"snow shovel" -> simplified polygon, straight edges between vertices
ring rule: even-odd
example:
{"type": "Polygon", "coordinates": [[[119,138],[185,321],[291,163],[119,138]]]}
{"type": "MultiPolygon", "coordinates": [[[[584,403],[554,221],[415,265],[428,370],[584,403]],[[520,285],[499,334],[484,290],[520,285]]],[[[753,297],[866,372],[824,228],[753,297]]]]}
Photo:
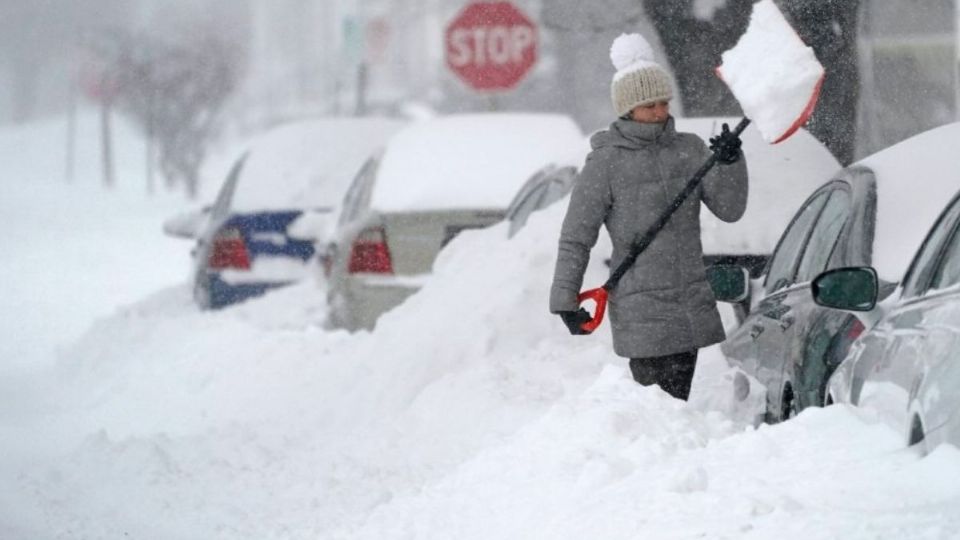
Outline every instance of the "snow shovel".
{"type": "MultiPolygon", "coordinates": [[[[744,110],[745,116],[732,132],[739,136],[752,121],[766,142],[775,144],[785,140],[809,120],[818,99],[824,76],[824,70],[811,49],[806,46],[771,0],[762,0],[755,4],[747,30],[735,46],[722,54],[722,65],[716,69],[717,74],[727,85],[744,110]]],[[[686,199],[695,191],[705,176],[719,159],[716,150],[695,173],[671,203],[666,211],[632,246],[627,256],[617,267],[603,286],[579,293],[578,300],[580,304],[591,299],[597,305],[591,319],[581,324],[581,330],[590,334],[602,323],[609,294],[686,199]]]]}

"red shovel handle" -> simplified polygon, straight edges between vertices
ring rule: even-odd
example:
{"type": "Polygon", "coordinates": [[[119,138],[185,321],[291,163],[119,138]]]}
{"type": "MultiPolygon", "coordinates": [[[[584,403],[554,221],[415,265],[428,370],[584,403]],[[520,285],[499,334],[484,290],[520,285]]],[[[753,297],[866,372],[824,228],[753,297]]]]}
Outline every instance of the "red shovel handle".
{"type": "Polygon", "coordinates": [[[582,303],[586,300],[594,300],[596,304],[595,312],[592,318],[588,321],[582,324],[581,327],[585,332],[592,333],[602,323],[605,312],[608,296],[608,290],[602,287],[581,292],[578,296],[578,303],[582,303]]]}

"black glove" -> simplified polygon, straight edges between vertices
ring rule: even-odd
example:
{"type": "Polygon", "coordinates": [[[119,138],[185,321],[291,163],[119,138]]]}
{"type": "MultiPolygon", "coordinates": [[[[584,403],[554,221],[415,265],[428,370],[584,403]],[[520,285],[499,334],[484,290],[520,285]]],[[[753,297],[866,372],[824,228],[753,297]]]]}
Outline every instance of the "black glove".
{"type": "Polygon", "coordinates": [[[581,308],[577,311],[561,311],[557,313],[563,321],[572,335],[585,335],[590,333],[582,328],[582,324],[590,321],[592,317],[587,310],[581,308]]]}
{"type": "Polygon", "coordinates": [[[739,160],[741,156],[741,146],[742,142],[739,136],[730,131],[728,124],[724,123],[720,134],[714,137],[710,138],[710,149],[718,156],[718,161],[724,164],[732,164],[739,160]]]}

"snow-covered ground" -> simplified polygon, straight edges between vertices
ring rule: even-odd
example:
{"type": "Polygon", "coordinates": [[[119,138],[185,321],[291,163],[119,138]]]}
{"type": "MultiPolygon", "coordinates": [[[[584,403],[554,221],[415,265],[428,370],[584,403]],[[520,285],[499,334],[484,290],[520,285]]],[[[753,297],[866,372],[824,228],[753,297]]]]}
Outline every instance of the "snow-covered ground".
{"type": "MultiPolygon", "coordinates": [[[[3,181],[0,205],[18,220],[3,233],[3,354],[29,355],[33,363],[0,377],[0,538],[283,539],[729,538],[843,539],[960,538],[960,450],[945,446],[924,457],[903,446],[903,438],[864,413],[842,407],[808,411],[784,425],[752,427],[749,410],[733,408],[729,374],[715,348],[703,351],[690,404],[632,383],[624,360],[613,355],[608,329],[588,337],[571,337],[545,309],[562,204],[534,216],[519,234],[507,241],[505,225],[461,234],[443,253],[427,287],[382,319],[375,333],[325,332],[322,284],[306,283],[218,312],[198,312],[185,282],[189,245],[162,237],[159,220],[187,204],[178,198],[146,197],[137,189],[103,193],[89,177],[63,187],[53,163],[28,161],[29,150],[8,151],[7,142],[27,135],[7,132],[0,139],[18,174],[3,181]]],[[[33,142],[55,139],[56,126],[39,126],[33,142]]],[[[588,272],[587,283],[603,283],[602,265],[588,272]]]]}
{"type": "Polygon", "coordinates": [[[122,122],[115,122],[115,151],[116,185],[108,194],[101,188],[98,118],[94,113],[78,116],[73,181],[67,181],[67,122],[60,118],[17,129],[0,129],[0,153],[3,157],[0,185],[0,214],[4,217],[0,232],[0,281],[5,285],[0,301],[0,375],[44,363],[51,358],[57,346],[78,338],[94,318],[109,315],[117,305],[135,302],[146,292],[183,281],[189,266],[189,248],[184,242],[162,236],[159,222],[185,204],[182,196],[166,194],[162,189],[153,197],[146,194],[144,145],[133,129],[122,122]]]}

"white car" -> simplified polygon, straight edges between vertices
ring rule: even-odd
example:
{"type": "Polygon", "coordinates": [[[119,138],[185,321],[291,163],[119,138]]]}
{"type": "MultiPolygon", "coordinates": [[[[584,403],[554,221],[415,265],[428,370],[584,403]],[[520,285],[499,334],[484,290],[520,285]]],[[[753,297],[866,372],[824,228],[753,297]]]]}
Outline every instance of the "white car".
{"type": "Polygon", "coordinates": [[[328,326],[353,330],[373,328],[378,317],[418,290],[429,274],[439,250],[462,230],[485,227],[503,220],[508,204],[526,180],[551,160],[582,145],[583,134],[569,116],[551,114],[525,114],[493,113],[452,115],[413,124],[392,138],[382,153],[369,160],[357,176],[344,199],[343,210],[324,265],[328,279],[328,326]]]}
{"type": "Polygon", "coordinates": [[[176,216],[164,224],[166,234],[197,240],[194,252],[194,298],[203,308],[220,308],[309,277],[316,245],[325,245],[344,194],[351,180],[367,158],[384,144],[389,137],[403,127],[406,122],[397,119],[344,117],[304,120],[278,126],[253,139],[233,164],[214,203],[200,212],[176,216]]]}

